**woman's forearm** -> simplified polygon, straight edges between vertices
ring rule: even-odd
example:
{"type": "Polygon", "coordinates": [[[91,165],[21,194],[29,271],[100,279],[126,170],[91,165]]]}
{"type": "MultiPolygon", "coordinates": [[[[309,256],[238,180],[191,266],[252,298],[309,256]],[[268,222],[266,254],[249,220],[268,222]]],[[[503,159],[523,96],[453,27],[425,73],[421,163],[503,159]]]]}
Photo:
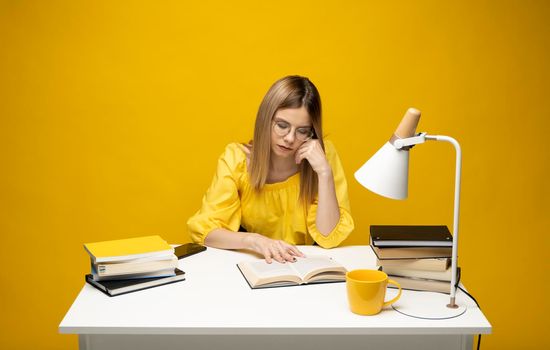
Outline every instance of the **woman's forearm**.
{"type": "Polygon", "coordinates": [[[297,257],[304,257],[303,253],[299,251],[296,247],[280,240],[274,240],[256,233],[244,232],[235,232],[220,228],[211,231],[205,238],[204,244],[211,247],[226,249],[245,249],[253,251],[264,256],[266,262],[271,263],[273,259],[282,263],[287,262],[295,262],[297,257]]]}
{"type": "Polygon", "coordinates": [[[335,187],[332,171],[317,174],[319,180],[318,185],[318,205],[316,217],[316,224],[317,228],[322,235],[327,236],[337,225],[340,219],[340,213],[338,201],[336,196],[335,187]]]}
{"type": "Polygon", "coordinates": [[[222,228],[218,228],[211,231],[206,237],[204,242],[206,246],[217,248],[228,249],[250,249],[249,243],[245,238],[251,235],[251,233],[243,232],[235,232],[227,230],[222,228]]]}

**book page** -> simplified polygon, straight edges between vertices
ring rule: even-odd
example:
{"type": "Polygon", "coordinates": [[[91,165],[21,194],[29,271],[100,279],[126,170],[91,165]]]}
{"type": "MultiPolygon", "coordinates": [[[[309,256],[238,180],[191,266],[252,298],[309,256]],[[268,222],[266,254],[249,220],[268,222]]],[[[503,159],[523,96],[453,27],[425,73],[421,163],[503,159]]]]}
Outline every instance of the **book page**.
{"type": "Polygon", "coordinates": [[[281,276],[293,275],[297,275],[295,271],[288,265],[293,263],[280,263],[274,260],[271,264],[266,263],[263,259],[258,261],[251,261],[246,263],[248,267],[254,274],[263,278],[267,278],[281,276]]]}
{"type": "Polygon", "coordinates": [[[328,257],[324,256],[307,256],[306,258],[302,258],[298,257],[296,262],[292,263],[291,262],[292,268],[296,270],[298,274],[304,281],[316,274],[329,271],[338,273],[343,275],[346,271],[344,267],[340,264],[328,257]]]}

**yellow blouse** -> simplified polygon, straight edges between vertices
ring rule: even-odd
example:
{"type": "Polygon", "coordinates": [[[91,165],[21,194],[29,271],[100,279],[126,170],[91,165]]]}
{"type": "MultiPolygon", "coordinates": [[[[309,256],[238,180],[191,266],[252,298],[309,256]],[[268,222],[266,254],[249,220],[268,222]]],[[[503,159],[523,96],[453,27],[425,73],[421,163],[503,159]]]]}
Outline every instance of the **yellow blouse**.
{"type": "Polygon", "coordinates": [[[340,210],[340,219],[334,230],[324,237],[316,228],[317,198],[310,206],[307,214],[299,198],[300,182],[299,173],[293,175],[284,181],[265,185],[258,194],[251,185],[247,168],[246,155],[238,143],[229,144],[219,159],[216,173],[210,186],[203,198],[200,210],[187,221],[191,237],[194,242],[203,244],[208,233],[217,228],[222,228],[232,231],[237,231],[241,225],[249,232],[259,233],[273,239],[283,240],[291,244],[300,245],[316,243],[322,247],[329,248],[337,246],[350,234],[354,227],[354,223],[350,213],[350,207],[345,176],[340,160],[334,147],[330,141],[325,141],[325,153],[333,173],[337,198],[340,210]]]}

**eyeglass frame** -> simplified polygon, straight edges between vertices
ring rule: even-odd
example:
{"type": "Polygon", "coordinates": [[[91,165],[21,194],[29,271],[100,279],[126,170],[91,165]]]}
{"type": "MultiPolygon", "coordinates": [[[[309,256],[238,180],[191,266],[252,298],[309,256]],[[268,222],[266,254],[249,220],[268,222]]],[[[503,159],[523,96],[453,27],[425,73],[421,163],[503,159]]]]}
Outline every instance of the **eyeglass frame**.
{"type": "Polygon", "coordinates": [[[313,127],[300,127],[296,128],[289,123],[283,120],[275,120],[275,118],[272,122],[272,128],[275,133],[279,136],[284,137],[291,133],[292,129],[292,127],[294,127],[294,137],[299,140],[303,142],[305,142],[311,139],[315,136],[315,131],[313,127]],[[283,133],[283,135],[276,131],[279,130],[277,125],[278,123],[282,123],[287,125],[289,127],[288,131],[283,133]],[[309,131],[309,135],[304,139],[300,139],[302,138],[297,135],[303,135],[298,133],[299,128],[300,129],[308,129],[309,131]]]}

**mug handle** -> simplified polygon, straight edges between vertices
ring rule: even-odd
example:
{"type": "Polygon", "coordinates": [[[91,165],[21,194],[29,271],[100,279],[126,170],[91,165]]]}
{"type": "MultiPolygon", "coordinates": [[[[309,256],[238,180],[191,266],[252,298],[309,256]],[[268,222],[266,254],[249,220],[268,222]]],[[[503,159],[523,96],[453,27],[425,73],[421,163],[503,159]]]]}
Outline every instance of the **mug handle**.
{"type": "Polygon", "coordinates": [[[389,279],[388,278],[388,283],[391,284],[393,284],[399,288],[399,291],[397,296],[390,300],[383,303],[383,307],[390,305],[397,301],[400,297],[402,293],[402,289],[399,283],[393,280],[389,279]]]}

